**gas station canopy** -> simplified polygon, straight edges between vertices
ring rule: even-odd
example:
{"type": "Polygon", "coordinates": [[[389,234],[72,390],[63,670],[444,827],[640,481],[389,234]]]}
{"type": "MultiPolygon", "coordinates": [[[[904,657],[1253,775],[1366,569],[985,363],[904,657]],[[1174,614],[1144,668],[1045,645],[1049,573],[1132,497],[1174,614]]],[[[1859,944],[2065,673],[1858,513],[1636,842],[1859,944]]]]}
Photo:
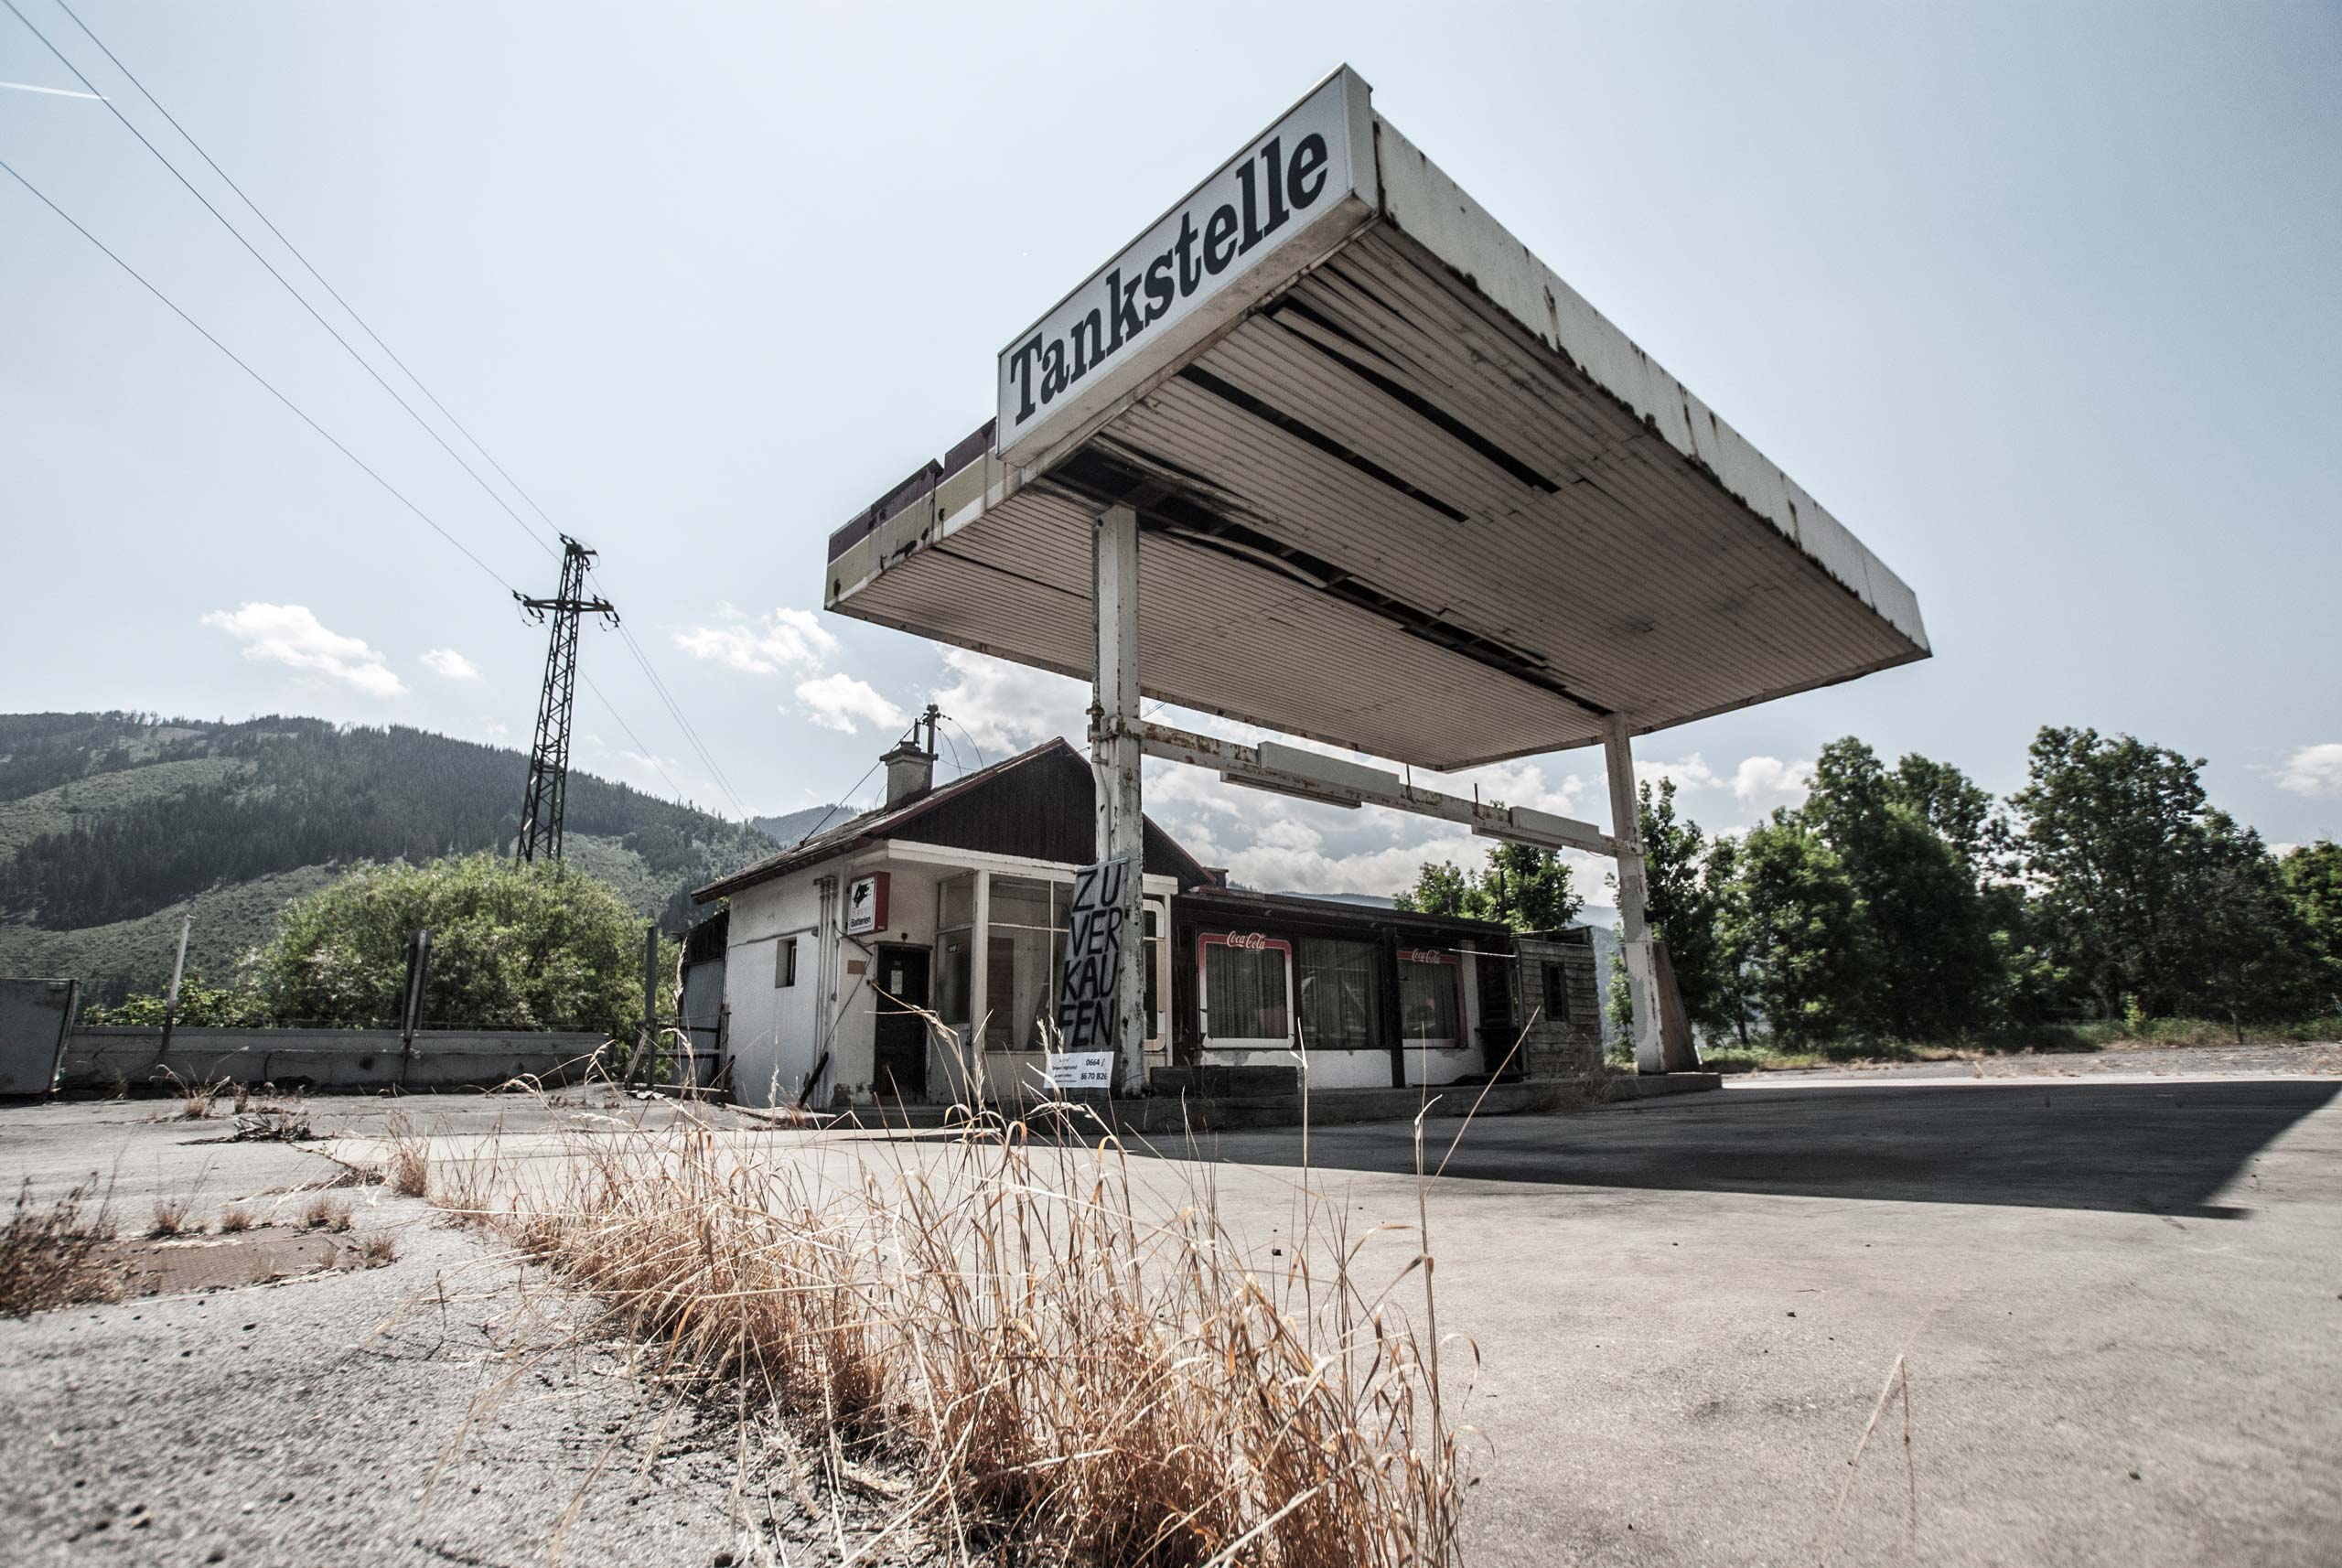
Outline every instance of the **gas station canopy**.
{"type": "Polygon", "coordinates": [[[1928,657],[1916,596],[1836,519],[1574,292],[1371,108],[1367,84],[1344,67],[1001,352],[997,416],[831,537],[823,600],[837,612],[1087,680],[1093,670],[1092,528],[1103,508],[1128,504],[1139,513],[1138,669],[1146,696],[1437,770],[1599,742],[1612,714],[1640,734],[1928,657]]]}

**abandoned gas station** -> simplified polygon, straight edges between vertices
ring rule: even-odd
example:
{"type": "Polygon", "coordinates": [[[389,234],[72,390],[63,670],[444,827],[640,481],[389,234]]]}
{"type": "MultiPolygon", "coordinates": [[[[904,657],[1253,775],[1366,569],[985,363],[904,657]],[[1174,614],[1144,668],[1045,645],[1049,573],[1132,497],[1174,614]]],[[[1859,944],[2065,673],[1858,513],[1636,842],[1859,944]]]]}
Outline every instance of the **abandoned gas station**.
{"type": "MultiPolygon", "coordinates": [[[[1647,924],[1631,751],[1635,736],[1928,657],[1917,596],[1842,523],[1570,288],[1375,110],[1366,82],[1338,69],[1000,352],[995,416],[831,536],[822,598],[836,612],[1090,682],[1095,862],[1141,865],[1143,757],[1213,769],[1225,781],[1352,809],[1371,805],[1444,819],[1491,838],[1613,858],[1639,1073],[1687,1065],[1662,1027],[1665,966],[1647,924]],[[1610,828],[1424,787],[1413,775],[1598,745],[1608,785],[1610,828]],[[1144,722],[1142,701],[1177,705],[1399,766],[1266,739],[1254,746],[1144,722]]],[[[1150,942],[1115,949],[1114,1091],[1146,1091],[1150,942]]],[[[1117,885],[1123,930],[1150,930],[1145,901],[1172,893],[1151,857],[1117,885]]]]}

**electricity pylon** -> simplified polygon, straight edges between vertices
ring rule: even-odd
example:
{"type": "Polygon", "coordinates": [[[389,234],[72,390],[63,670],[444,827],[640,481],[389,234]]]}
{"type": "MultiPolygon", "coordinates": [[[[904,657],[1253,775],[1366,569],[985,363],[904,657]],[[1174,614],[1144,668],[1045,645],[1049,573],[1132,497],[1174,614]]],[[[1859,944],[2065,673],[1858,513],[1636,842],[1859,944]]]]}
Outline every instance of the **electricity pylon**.
{"type": "Polygon", "coordinates": [[[553,599],[530,598],[514,592],[515,600],[542,625],[552,611],[549,651],[538,710],[528,779],[515,849],[516,864],[533,862],[541,848],[554,861],[562,859],[563,830],[580,618],[586,614],[606,615],[613,627],[619,623],[618,614],[607,599],[585,597],[586,566],[596,553],[564,533],[564,552],[560,590],[553,599]]]}

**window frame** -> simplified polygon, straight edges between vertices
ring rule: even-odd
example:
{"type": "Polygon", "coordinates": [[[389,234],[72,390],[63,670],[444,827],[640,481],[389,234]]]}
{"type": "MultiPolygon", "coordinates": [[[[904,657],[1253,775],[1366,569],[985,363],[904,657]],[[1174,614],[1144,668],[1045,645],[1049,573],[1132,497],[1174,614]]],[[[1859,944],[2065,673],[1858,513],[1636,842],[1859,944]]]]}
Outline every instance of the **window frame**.
{"type": "MultiPolygon", "coordinates": [[[[1385,948],[1378,941],[1351,935],[1322,936],[1305,936],[1295,949],[1295,1028],[1299,1046],[1309,1051],[1355,1054],[1389,1054],[1386,987],[1391,977],[1384,971],[1385,948]],[[1347,1036],[1331,1043],[1314,1037],[1310,1028],[1312,976],[1302,976],[1304,950],[1314,943],[1319,947],[1356,950],[1355,957],[1363,958],[1370,986],[1361,1002],[1366,1027],[1363,1039],[1347,1036]]],[[[1349,967],[1346,962],[1341,968],[1322,972],[1327,975],[1338,974],[1349,967]]]]}
{"type": "Polygon", "coordinates": [[[1199,1032],[1204,1049],[1289,1051],[1294,1048],[1298,1015],[1295,990],[1295,961],[1294,945],[1289,940],[1269,938],[1259,932],[1219,931],[1198,934],[1198,1002],[1199,1032]],[[1285,985],[1286,1036],[1280,1037],[1215,1035],[1211,1027],[1208,949],[1215,945],[1261,950],[1274,950],[1282,954],[1285,985]]]}
{"type": "Polygon", "coordinates": [[[799,971],[798,935],[792,934],[777,938],[774,989],[794,988],[798,982],[799,971]]]}
{"type": "Polygon", "coordinates": [[[1399,965],[1402,1047],[1410,1049],[1456,1049],[1468,1043],[1470,1028],[1460,955],[1436,950],[1401,948],[1395,955],[1399,965]],[[1409,963],[1434,964],[1446,967],[1454,997],[1456,1033],[1453,1037],[1405,1036],[1405,966],[1409,963]]]}
{"type": "Polygon", "coordinates": [[[1570,1021],[1571,1011],[1567,966],[1562,959],[1547,957],[1540,960],[1542,988],[1543,1024],[1553,1026],[1565,1026],[1570,1021]]]}

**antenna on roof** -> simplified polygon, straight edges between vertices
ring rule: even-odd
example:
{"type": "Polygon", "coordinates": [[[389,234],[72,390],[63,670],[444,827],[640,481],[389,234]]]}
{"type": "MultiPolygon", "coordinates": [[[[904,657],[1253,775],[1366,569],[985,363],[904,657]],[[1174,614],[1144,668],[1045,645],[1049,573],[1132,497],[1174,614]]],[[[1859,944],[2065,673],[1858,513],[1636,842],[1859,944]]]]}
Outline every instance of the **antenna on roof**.
{"type": "Polygon", "coordinates": [[[931,701],[926,706],[922,714],[914,718],[902,744],[918,747],[932,757],[938,750],[937,729],[938,722],[942,716],[939,705],[931,701]],[[924,745],[920,746],[920,733],[923,728],[925,732],[924,745]]]}

